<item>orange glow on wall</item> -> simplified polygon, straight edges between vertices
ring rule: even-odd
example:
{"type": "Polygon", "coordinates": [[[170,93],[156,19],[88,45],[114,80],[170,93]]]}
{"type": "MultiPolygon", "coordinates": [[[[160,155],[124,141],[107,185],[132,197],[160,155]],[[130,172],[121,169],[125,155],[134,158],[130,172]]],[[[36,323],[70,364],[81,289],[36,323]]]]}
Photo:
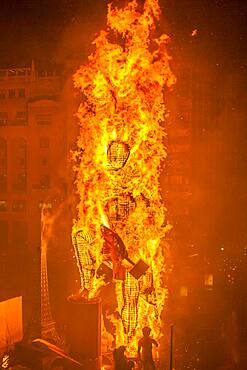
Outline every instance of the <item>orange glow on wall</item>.
{"type": "Polygon", "coordinates": [[[22,310],[22,297],[14,297],[16,298],[9,299],[0,303],[0,349],[6,349],[10,346],[22,340],[23,336],[22,310]]]}

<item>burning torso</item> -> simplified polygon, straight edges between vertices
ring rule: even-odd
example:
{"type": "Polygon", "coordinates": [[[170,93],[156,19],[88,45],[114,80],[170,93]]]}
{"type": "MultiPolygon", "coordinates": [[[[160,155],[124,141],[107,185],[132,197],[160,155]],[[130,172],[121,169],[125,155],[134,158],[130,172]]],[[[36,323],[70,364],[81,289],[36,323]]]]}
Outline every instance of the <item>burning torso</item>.
{"type": "Polygon", "coordinates": [[[89,58],[88,64],[81,67],[74,76],[75,86],[83,91],[84,97],[78,111],[81,128],[78,144],[78,151],[73,154],[77,162],[77,187],[80,198],[78,209],[78,217],[73,228],[73,242],[81,278],[81,290],[87,290],[90,298],[99,295],[101,286],[114,282],[118,315],[112,315],[117,346],[125,344],[131,352],[136,350],[143,326],[150,326],[156,339],[161,335],[161,313],[164,307],[166,292],[162,279],[165,268],[166,250],[165,233],[169,227],[165,219],[165,209],[160,195],[159,177],[161,165],[166,156],[163,144],[164,131],[161,124],[165,119],[164,86],[170,87],[176,82],[169,66],[169,57],[166,50],[168,36],[163,35],[153,40],[150,36],[155,30],[155,20],[159,19],[160,11],[157,0],[146,0],[141,10],[136,1],[132,1],[123,9],[116,9],[109,5],[108,10],[108,31],[101,31],[95,42],[95,51],[89,58]]]}

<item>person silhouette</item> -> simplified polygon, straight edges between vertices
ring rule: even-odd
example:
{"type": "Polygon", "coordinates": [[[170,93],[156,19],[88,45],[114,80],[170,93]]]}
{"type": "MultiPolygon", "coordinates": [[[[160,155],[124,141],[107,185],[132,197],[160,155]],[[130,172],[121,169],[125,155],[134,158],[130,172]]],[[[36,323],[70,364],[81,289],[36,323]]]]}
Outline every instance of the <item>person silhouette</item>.
{"type": "Polygon", "coordinates": [[[121,346],[114,350],[113,355],[114,360],[115,370],[130,370],[134,367],[134,363],[131,361],[129,361],[125,355],[125,351],[126,347],[125,346],[121,346]]]}
{"type": "Polygon", "coordinates": [[[143,367],[144,370],[151,370],[155,369],[155,364],[153,359],[152,350],[153,345],[158,346],[158,344],[154,339],[150,337],[151,329],[148,327],[144,327],[142,331],[143,333],[143,337],[139,340],[138,345],[138,356],[142,363],[143,367]]]}

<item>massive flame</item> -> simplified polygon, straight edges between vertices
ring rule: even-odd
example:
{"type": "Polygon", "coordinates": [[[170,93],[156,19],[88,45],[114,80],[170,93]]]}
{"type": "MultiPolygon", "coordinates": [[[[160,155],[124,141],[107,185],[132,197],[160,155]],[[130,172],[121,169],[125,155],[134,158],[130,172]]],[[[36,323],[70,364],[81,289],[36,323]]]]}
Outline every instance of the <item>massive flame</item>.
{"type": "Polygon", "coordinates": [[[164,88],[172,86],[175,82],[175,77],[170,68],[170,59],[166,47],[169,37],[163,34],[158,38],[151,37],[155,30],[155,22],[160,18],[160,10],[158,0],[146,0],[142,7],[134,0],[122,9],[115,8],[110,4],[108,8],[107,22],[108,28],[102,31],[94,41],[95,51],[89,57],[88,64],[81,66],[74,77],[75,87],[80,89],[83,94],[82,101],[78,111],[81,128],[77,143],[78,149],[74,154],[77,177],[76,183],[80,199],[78,207],[78,217],[74,225],[72,234],[81,280],[81,291],[87,291],[90,298],[98,294],[102,285],[107,283],[107,279],[96,271],[106,265],[113,273],[119,315],[115,315],[116,345],[126,344],[130,352],[136,352],[137,342],[142,334],[141,329],[145,326],[150,326],[154,337],[158,340],[161,334],[161,323],[160,316],[163,309],[167,292],[162,281],[165,268],[166,244],[164,237],[169,226],[165,218],[165,210],[160,193],[159,176],[162,164],[166,156],[163,140],[165,134],[162,125],[167,115],[164,99],[164,88]],[[146,268],[136,278],[130,271],[140,259],[146,268]]]}

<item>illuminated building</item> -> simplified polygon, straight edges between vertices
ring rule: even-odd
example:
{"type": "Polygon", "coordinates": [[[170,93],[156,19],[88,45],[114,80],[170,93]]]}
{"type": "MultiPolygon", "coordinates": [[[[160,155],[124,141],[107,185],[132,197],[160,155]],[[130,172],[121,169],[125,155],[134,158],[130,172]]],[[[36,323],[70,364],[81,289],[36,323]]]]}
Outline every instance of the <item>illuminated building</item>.
{"type": "MultiPolygon", "coordinates": [[[[238,343],[246,341],[246,326],[245,303],[241,299],[246,293],[243,270],[246,260],[246,234],[245,229],[246,209],[242,203],[246,201],[245,182],[246,155],[244,151],[246,136],[243,129],[246,115],[246,98],[243,94],[243,82],[231,71],[222,66],[213,65],[206,59],[200,63],[196,62],[184,69],[184,77],[186,88],[184,105],[189,114],[187,123],[191,130],[189,155],[190,161],[189,210],[189,215],[182,218],[174,217],[175,223],[174,238],[176,243],[174,249],[176,257],[175,264],[176,273],[172,275],[171,286],[175,287],[170,297],[172,302],[171,313],[176,321],[175,328],[177,332],[177,365],[184,369],[216,369],[226,361],[225,355],[231,352],[230,348],[233,343],[229,338],[234,336],[229,329],[230,325],[239,332],[238,343]],[[183,237],[177,246],[179,233],[183,237]],[[237,317],[234,322],[234,311],[237,317]]],[[[170,204],[168,209],[179,208],[180,202],[170,204]]],[[[240,359],[242,351],[240,346],[237,350],[240,359]]]]}
{"type": "Polygon", "coordinates": [[[0,253],[1,257],[0,268],[1,280],[6,283],[1,284],[0,299],[4,299],[16,295],[23,295],[24,303],[24,318],[25,324],[36,315],[35,320],[38,320],[39,314],[40,248],[40,222],[42,205],[52,208],[61,202],[66,193],[67,149],[67,140],[65,134],[66,117],[61,100],[62,83],[63,79],[53,71],[38,71],[32,63],[32,67],[5,69],[0,69],[0,209],[0,236],[1,242],[0,253]]]}

